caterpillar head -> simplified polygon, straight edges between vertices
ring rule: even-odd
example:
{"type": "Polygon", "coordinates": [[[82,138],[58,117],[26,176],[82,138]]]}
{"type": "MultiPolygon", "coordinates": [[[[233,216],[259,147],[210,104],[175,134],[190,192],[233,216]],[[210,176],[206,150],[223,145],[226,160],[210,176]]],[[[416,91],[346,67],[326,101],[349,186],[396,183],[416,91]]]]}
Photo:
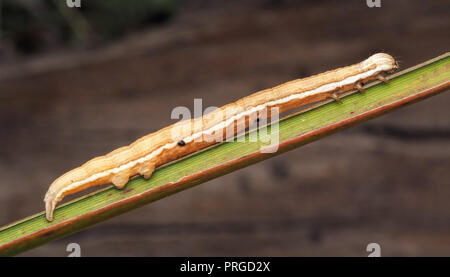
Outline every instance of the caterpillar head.
{"type": "Polygon", "coordinates": [[[374,66],[379,70],[377,71],[381,71],[385,72],[394,70],[398,68],[398,65],[396,61],[391,55],[384,53],[378,53],[369,57],[369,58],[362,62],[363,69],[364,68],[373,68],[374,66]]]}

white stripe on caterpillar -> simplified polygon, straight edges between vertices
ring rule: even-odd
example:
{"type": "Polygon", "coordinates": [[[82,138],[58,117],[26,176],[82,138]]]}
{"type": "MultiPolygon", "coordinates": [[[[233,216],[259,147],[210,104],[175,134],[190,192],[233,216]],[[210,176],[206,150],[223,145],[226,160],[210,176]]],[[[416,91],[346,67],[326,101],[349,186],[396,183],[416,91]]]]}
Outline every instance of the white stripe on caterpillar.
{"type": "MultiPolygon", "coordinates": [[[[338,94],[357,88],[364,93],[361,83],[376,79],[387,81],[380,73],[388,72],[397,68],[395,59],[386,53],[378,53],[357,64],[341,68],[305,78],[292,81],[273,88],[264,90],[253,94],[227,105],[200,118],[178,122],[192,128],[198,123],[205,127],[198,131],[193,131],[188,135],[182,138],[181,143],[172,137],[170,130],[174,125],[165,128],[157,132],[145,136],[128,146],[120,148],[104,156],[98,157],[89,161],[83,165],[66,173],[53,182],[47,192],[44,199],[46,206],[46,217],[48,221],[53,221],[53,212],[57,203],[65,196],[94,186],[112,182],[118,188],[124,187],[130,177],[140,174],[149,179],[152,173],[156,167],[183,156],[193,153],[211,145],[216,142],[199,139],[225,129],[240,119],[250,117],[257,118],[259,112],[276,106],[282,112],[328,98],[339,100],[338,94]],[[225,110],[229,111],[225,117],[214,115],[225,110]]],[[[245,122],[243,128],[248,127],[249,123],[245,122]]],[[[238,127],[235,132],[239,132],[238,127]]]]}

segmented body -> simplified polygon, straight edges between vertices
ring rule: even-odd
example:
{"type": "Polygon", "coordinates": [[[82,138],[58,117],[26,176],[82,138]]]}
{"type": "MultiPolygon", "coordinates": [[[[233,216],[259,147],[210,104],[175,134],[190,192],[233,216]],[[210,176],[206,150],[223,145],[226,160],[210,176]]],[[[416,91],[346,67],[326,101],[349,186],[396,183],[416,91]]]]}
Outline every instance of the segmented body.
{"type": "Polygon", "coordinates": [[[218,134],[222,136],[230,135],[226,129],[233,125],[234,134],[246,128],[251,122],[250,118],[258,118],[263,110],[269,110],[274,107],[278,108],[280,113],[328,98],[339,100],[338,94],[357,88],[364,92],[360,84],[371,80],[378,79],[385,80],[379,73],[391,71],[397,67],[394,58],[387,54],[378,53],[357,64],[330,71],[309,77],[288,82],[278,86],[255,93],[198,118],[184,121],[177,123],[177,128],[185,128],[190,131],[180,138],[173,138],[173,125],[141,138],[130,145],[118,149],[106,155],[95,158],[57,178],[51,185],[45,196],[46,210],[46,217],[50,222],[53,218],[53,212],[57,204],[64,196],[98,185],[112,183],[119,188],[123,188],[131,176],[139,175],[150,178],[155,168],[166,163],[181,157],[196,152],[217,142],[213,140],[204,138],[218,134]],[[244,124],[235,124],[245,117],[244,124]],[[202,126],[200,130],[197,126],[202,126]]]}

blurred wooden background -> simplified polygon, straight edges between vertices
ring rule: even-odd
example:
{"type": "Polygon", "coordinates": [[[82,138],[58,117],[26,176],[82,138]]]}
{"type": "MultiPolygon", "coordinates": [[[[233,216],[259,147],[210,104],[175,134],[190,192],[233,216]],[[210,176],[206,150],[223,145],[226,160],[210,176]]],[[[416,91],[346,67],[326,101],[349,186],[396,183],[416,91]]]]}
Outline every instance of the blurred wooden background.
{"type": "MultiPolygon", "coordinates": [[[[173,108],[181,105],[193,108],[193,98],[203,98],[203,106],[221,106],[253,92],[291,80],[360,61],[375,52],[384,51],[399,59],[403,69],[449,51],[450,4],[447,0],[425,1],[382,1],[382,8],[369,9],[363,0],[346,1],[188,1],[170,21],[157,27],[138,31],[108,45],[73,51],[68,50],[12,59],[0,63],[0,226],[42,210],[45,191],[54,178],[96,156],[104,154],[171,123],[170,114],[173,108]]],[[[87,230],[29,251],[21,256],[66,256],[65,246],[71,242],[80,243],[83,256],[335,256],[367,256],[366,245],[372,242],[380,243],[382,255],[450,255],[450,94],[447,92],[298,149],[206,183],[95,226],[87,230]]]]}

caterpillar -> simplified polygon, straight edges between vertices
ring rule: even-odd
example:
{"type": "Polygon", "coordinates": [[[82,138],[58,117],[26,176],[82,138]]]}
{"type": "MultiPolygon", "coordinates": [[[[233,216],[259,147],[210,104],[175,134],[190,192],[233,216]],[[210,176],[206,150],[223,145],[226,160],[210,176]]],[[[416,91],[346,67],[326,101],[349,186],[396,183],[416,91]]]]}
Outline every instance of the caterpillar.
{"type": "Polygon", "coordinates": [[[340,102],[339,94],[347,91],[356,89],[364,93],[363,83],[373,80],[387,81],[383,74],[397,69],[397,63],[393,57],[385,53],[377,53],[359,63],[329,71],[305,78],[294,80],[275,87],[260,91],[240,99],[233,103],[224,106],[200,117],[188,120],[184,120],[143,137],[128,146],[121,147],[104,156],[97,157],[57,178],[50,186],[44,198],[47,220],[52,222],[55,205],[66,196],[94,186],[111,183],[117,188],[122,189],[131,177],[141,175],[146,179],[150,178],[155,168],[176,159],[198,151],[217,142],[205,138],[217,133],[220,137],[225,136],[222,131],[232,126],[233,135],[249,126],[251,120],[246,120],[235,128],[233,124],[244,118],[255,118],[259,120],[261,112],[270,108],[278,108],[280,113],[285,112],[309,104],[331,98],[340,102]],[[175,127],[189,131],[175,138],[172,132],[175,127]],[[201,128],[194,128],[200,124],[201,128]],[[227,111],[224,116],[223,111],[227,111]]]}

